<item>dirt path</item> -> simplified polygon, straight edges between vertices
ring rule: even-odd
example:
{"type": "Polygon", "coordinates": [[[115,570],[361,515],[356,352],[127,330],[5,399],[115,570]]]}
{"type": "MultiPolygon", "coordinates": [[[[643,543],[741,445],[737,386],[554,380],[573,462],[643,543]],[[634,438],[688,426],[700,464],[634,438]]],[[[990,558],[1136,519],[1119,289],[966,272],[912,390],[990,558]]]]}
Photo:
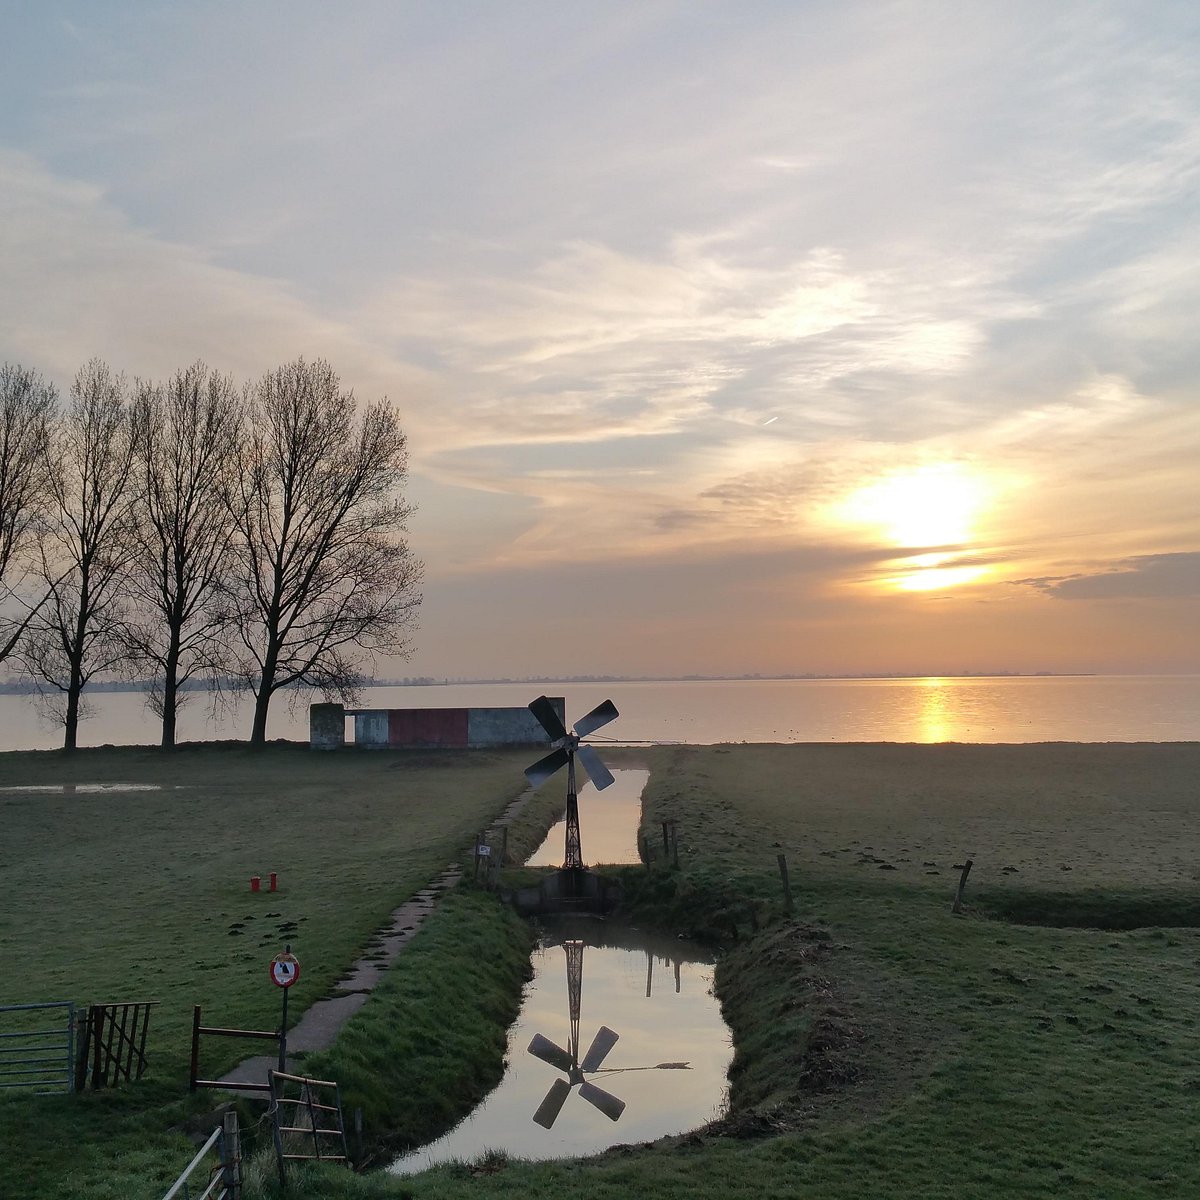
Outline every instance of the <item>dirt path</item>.
{"type": "MultiPolygon", "coordinates": [[[[451,863],[431,883],[393,911],[387,924],[377,930],[363,955],[350,966],[346,974],[334,987],[335,994],[312,1004],[288,1034],[287,1047],[289,1055],[328,1048],[349,1018],[365,1004],[372,990],[390,968],[436,907],[442,895],[461,881],[463,869],[459,863],[451,863]]],[[[277,1066],[277,1055],[262,1055],[245,1059],[218,1081],[228,1090],[236,1092],[241,1084],[266,1085],[268,1071],[277,1066]]],[[[519,795],[485,831],[485,836],[494,835],[516,817],[533,793],[528,789],[519,795]]]]}

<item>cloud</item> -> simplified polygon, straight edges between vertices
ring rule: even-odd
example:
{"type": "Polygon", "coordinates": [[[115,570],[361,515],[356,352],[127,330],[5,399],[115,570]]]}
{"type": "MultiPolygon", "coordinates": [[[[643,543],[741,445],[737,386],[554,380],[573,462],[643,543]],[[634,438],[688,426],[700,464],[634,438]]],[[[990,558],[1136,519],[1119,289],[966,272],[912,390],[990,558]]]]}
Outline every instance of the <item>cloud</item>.
{"type": "Polygon", "coordinates": [[[28,156],[0,150],[0,258],[5,264],[5,286],[0,291],[0,322],[5,356],[38,368],[61,383],[70,380],[81,363],[97,354],[131,374],[161,376],[198,357],[242,377],[254,377],[278,363],[300,355],[329,358],[342,372],[344,383],[370,398],[387,393],[401,403],[420,401],[436,390],[429,375],[393,356],[345,322],[315,306],[298,287],[218,265],[205,252],[165,240],[137,227],[95,185],[58,178],[28,156]]]}
{"type": "Polygon", "coordinates": [[[1090,574],[1022,579],[1013,583],[1031,587],[1055,598],[1070,600],[1143,599],[1175,599],[1200,596],[1200,551],[1131,557],[1118,565],[1119,569],[1090,574]]]}

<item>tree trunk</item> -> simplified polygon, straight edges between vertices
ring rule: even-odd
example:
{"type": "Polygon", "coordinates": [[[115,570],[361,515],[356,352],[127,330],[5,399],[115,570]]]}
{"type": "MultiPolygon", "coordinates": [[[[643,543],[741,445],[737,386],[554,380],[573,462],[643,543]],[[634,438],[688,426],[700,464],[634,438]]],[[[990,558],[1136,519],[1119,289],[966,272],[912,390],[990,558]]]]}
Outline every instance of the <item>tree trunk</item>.
{"type": "Polygon", "coordinates": [[[77,735],[79,716],[79,704],[82,687],[77,681],[74,671],[67,693],[67,703],[64,727],[64,752],[74,752],[77,748],[77,735]]]}
{"type": "Polygon", "coordinates": [[[85,566],[82,581],[79,611],[76,621],[74,642],[69,651],[69,674],[64,735],[64,752],[74,752],[77,748],[77,737],[81,694],[84,688],[83,661],[85,638],[87,627],[86,615],[89,610],[90,592],[88,585],[88,572],[85,566]]]}
{"type": "Polygon", "coordinates": [[[268,710],[271,694],[263,684],[256,697],[254,716],[250,744],[251,748],[260,749],[265,747],[268,710]]]}
{"type": "Polygon", "coordinates": [[[163,693],[161,748],[166,749],[174,749],[176,742],[177,708],[177,688],[173,668],[168,668],[168,672],[164,680],[163,693]]]}
{"type": "Polygon", "coordinates": [[[257,690],[254,717],[250,745],[254,749],[264,748],[266,739],[268,710],[271,698],[275,689],[274,681],[279,661],[279,651],[278,640],[274,632],[278,618],[273,608],[272,615],[274,623],[270,623],[270,642],[265,656],[257,690]]]}
{"type": "Polygon", "coordinates": [[[177,680],[179,661],[179,643],[178,632],[174,627],[171,631],[170,643],[164,667],[164,673],[162,703],[162,724],[161,749],[171,749],[175,747],[176,737],[178,698],[178,685],[177,680]]]}

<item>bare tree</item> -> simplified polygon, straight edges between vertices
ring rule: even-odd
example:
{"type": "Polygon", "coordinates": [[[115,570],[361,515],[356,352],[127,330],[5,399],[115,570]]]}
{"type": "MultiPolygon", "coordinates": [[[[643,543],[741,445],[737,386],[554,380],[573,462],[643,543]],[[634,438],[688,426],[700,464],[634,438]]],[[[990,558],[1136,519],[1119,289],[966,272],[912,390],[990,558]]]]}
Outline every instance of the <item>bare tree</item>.
{"type": "Polygon", "coordinates": [[[33,371],[6,363],[0,366],[0,615],[0,663],[12,654],[27,627],[48,597],[48,590],[42,586],[31,593],[28,587],[30,559],[39,531],[43,526],[48,495],[46,443],[57,406],[56,390],[33,371]]]}
{"type": "Polygon", "coordinates": [[[48,529],[40,547],[40,575],[50,597],[28,629],[22,655],[53,714],[64,724],[66,751],[76,748],[83,690],[95,673],[116,668],[127,655],[121,633],[122,604],[119,587],[131,550],[127,518],[132,494],[128,484],[132,461],[126,382],[95,358],[75,376],[69,407],[45,446],[50,500],[48,529]]]}
{"type": "Polygon", "coordinates": [[[149,706],[161,717],[161,746],[174,747],[178,712],[187,693],[179,689],[200,672],[217,670],[216,652],[224,619],[220,602],[222,578],[228,566],[231,529],[226,501],[239,424],[239,394],[232,381],[198,362],[176,373],[166,384],[138,383],[132,409],[132,427],[135,498],[131,526],[133,554],[127,577],[128,594],[136,609],[124,626],[132,659],[151,668],[149,706]]]}
{"type": "Polygon", "coordinates": [[[406,654],[419,605],[422,564],[412,556],[404,536],[410,510],[399,492],[406,478],[407,446],[396,412],[385,400],[371,405],[359,417],[352,394],[341,389],[339,378],[325,361],[306,363],[301,359],[268,373],[250,390],[242,466],[229,495],[236,532],[233,619],[241,678],[256,697],[251,746],[265,744],[269,703],[278,690],[300,685],[352,703],[362,680],[360,663],[375,653],[406,654]]]}

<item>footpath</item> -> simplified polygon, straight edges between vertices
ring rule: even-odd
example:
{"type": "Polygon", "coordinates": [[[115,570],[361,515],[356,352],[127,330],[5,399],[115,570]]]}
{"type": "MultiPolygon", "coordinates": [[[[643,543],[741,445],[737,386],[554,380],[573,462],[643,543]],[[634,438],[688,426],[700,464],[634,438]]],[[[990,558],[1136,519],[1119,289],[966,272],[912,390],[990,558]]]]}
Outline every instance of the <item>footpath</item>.
{"type": "MultiPolygon", "coordinates": [[[[462,877],[462,865],[452,862],[428,885],[393,911],[387,923],[375,933],[366,950],[351,966],[346,976],[335,985],[333,995],[312,1004],[287,1034],[288,1056],[328,1048],[349,1018],[365,1004],[374,988],[419,930],[446,891],[455,887],[462,877]]],[[[218,1080],[226,1090],[237,1091],[244,1084],[262,1085],[267,1083],[267,1072],[278,1065],[277,1055],[260,1055],[246,1059],[218,1080]]],[[[526,788],[483,833],[485,837],[497,834],[517,816],[533,793],[526,788]]]]}

